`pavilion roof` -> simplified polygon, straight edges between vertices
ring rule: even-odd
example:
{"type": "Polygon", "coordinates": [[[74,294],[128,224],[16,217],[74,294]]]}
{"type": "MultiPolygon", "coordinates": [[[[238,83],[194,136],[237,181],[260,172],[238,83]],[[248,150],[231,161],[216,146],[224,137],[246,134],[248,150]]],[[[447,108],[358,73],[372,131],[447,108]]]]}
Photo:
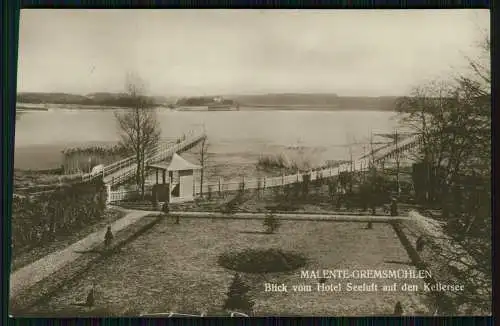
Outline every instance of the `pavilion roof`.
{"type": "Polygon", "coordinates": [[[200,166],[189,162],[176,153],[175,152],[170,163],[167,170],[169,171],[173,171],[192,170],[201,169],[202,167],[200,166]]]}
{"type": "Polygon", "coordinates": [[[161,170],[172,171],[179,171],[192,170],[201,169],[202,167],[198,165],[189,162],[176,153],[175,152],[170,163],[168,164],[152,164],[148,165],[149,167],[161,170]]]}

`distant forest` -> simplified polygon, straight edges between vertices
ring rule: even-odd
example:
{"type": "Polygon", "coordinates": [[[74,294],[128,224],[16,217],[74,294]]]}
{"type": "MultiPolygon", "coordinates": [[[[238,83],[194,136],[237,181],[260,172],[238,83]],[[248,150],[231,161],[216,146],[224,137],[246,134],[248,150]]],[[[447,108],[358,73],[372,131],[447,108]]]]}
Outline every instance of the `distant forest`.
{"type": "MultiPolygon", "coordinates": [[[[89,105],[124,107],[129,107],[133,105],[133,102],[127,94],[123,93],[94,93],[85,95],[81,95],[62,93],[17,93],[17,103],[23,103],[42,104],[46,103],[55,104],[66,104],[89,105]]],[[[153,104],[160,105],[168,101],[168,98],[164,97],[147,97],[153,104]]]]}
{"type": "MultiPolygon", "coordinates": [[[[317,110],[364,110],[391,111],[395,110],[396,97],[349,97],[339,96],[335,94],[264,94],[260,95],[231,95],[223,96],[222,104],[239,105],[242,110],[249,110],[298,109],[302,110],[306,109],[317,110]]],[[[123,93],[94,93],[85,95],[81,95],[62,93],[18,93],[17,98],[17,103],[45,104],[70,104],[99,106],[122,107],[128,107],[132,106],[132,102],[127,94],[123,93]]],[[[208,105],[213,104],[213,97],[204,96],[202,97],[190,97],[180,98],[160,96],[147,97],[156,105],[161,106],[173,106],[174,104],[188,106],[208,105]]]]}
{"type": "Polygon", "coordinates": [[[294,108],[301,109],[308,106],[316,110],[320,109],[329,110],[386,110],[390,111],[395,110],[395,104],[398,97],[349,97],[339,96],[335,94],[268,94],[264,95],[251,95],[227,96],[233,99],[240,103],[240,105],[245,106],[267,108],[285,106],[292,110],[294,108]]]}

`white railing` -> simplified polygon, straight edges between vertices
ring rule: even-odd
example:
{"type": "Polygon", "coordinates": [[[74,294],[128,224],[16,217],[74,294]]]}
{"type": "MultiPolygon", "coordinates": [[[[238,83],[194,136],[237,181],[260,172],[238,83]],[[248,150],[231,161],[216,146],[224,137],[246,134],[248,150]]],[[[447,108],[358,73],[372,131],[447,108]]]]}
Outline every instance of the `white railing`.
{"type": "MultiPolygon", "coordinates": [[[[228,182],[204,183],[203,186],[203,193],[207,194],[209,191],[213,193],[222,192],[237,191],[241,189],[247,190],[254,189],[265,189],[275,187],[279,187],[291,184],[299,183],[303,182],[303,176],[307,174],[311,174],[311,181],[317,180],[318,176],[317,171],[306,173],[300,173],[291,175],[287,175],[275,177],[249,178],[243,178],[240,182],[234,181],[228,182]]],[[[323,176],[325,177],[337,175],[338,171],[337,169],[332,168],[323,170],[323,176]],[[324,175],[325,171],[330,175],[324,175]]],[[[200,195],[200,188],[195,189],[195,195],[200,195]]]]}
{"type": "MultiPolygon", "coordinates": [[[[192,130],[181,137],[180,142],[170,146],[166,143],[157,146],[156,148],[149,153],[145,161],[146,164],[149,164],[164,160],[171,156],[175,153],[197,142],[206,137],[205,132],[197,132],[192,130]]],[[[101,174],[104,176],[105,183],[112,185],[118,184],[128,179],[135,174],[135,172],[137,165],[134,157],[133,156],[112,164],[112,167],[107,166],[101,174]]]]}
{"type": "MultiPolygon", "coordinates": [[[[97,173],[87,173],[80,176],[83,181],[90,180],[99,176],[103,176],[106,177],[116,172],[129,167],[135,164],[135,154],[128,157],[105,166],[103,170],[97,173]]],[[[204,130],[200,132],[199,130],[191,130],[179,138],[181,144],[184,144],[184,146],[177,146],[178,150],[186,146],[186,141],[189,141],[191,138],[196,137],[199,139],[203,138],[205,134],[204,130]]],[[[151,152],[147,154],[147,158],[161,156],[161,152],[162,153],[168,150],[168,142],[163,142],[155,147],[151,152]]]]}
{"type": "Polygon", "coordinates": [[[392,144],[381,149],[375,154],[375,162],[380,162],[395,154],[398,154],[402,152],[405,152],[415,147],[420,145],[421,139],[420,135],[413,135],[400,141],[396,144],[392,144]]]}

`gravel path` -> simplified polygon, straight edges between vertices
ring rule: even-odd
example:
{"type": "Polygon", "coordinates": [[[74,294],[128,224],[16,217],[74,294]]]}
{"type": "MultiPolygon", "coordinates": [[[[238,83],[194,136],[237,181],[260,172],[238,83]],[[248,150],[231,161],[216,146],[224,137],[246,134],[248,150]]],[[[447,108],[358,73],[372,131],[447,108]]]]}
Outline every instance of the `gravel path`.
{"type": "MultiPolygon", "coordinates": [[[[40,259],[24,267],[17,270],[10,275],[10,297],[14,296],[23,289],[29,287],[46,278],[67,264],[74,261],[87,251],[92,249],[97,245],[103,242],[107,227],[102,229],[93,233],[60,251],[55,252],[40,259]]],[[[125,216],[111,224],[111,228],[114,233],[124,229],[128,226],[133,224],[145,216],[152,213],[147,211],[141,211],[123,210],[127,212],[125,216]]]]}

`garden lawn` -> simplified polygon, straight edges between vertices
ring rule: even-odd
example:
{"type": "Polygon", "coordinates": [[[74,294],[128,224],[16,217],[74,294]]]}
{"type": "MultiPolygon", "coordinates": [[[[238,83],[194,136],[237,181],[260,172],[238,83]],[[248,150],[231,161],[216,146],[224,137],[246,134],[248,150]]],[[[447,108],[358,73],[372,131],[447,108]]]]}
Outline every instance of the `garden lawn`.
{"type": "MultiPolygon", "coordinates": [[[[60,315],[89,313],[88,309],[94,309],[95,313],[113,315],[168,312],[196,313],[217,311],[222,309],[234,272],[218,265],[218,255],[230,251],[238,251],[250,248],[273,248],[301,253],[308,258],[308,263],[301,270],[334,269],[385,269],[414,268],[406,264],[411,261],[389,224],[374,224],[372,231],[365,228],[365,223],[300,222],[284,221],[275,235],[263,234],[262,222],[253,220],[238,220],[182,219],[178,225],[166,218],[149,231],[103,262],[98,264],[84,277],[32,311],[60,315]],[[95,281],[97,294],[96,307],[92,308],[76,307],[74,303],[84,301],[93,280],[95,281]]],[[[396,302],[400,301],[406,314],[425,314],[428,310],[423,303],[423,292],[381,292],[382,284],[389,285],[396,281],[421,285],[419,280],[372,279],[368,280],[345,280],[341,282],[374,283],[381,289],[377,292],[317,292],[315,288],[317,281],[312,279],[300,279],[300,269],[292,272],[267,274],[242,274],[242,279],[252,287],[250,294],[255,300],[255,315],[392,315],[396,302]],[[289,284],[289,293],[264,292],[264,282],[289,284]],[[313,284],[313,292],[292,292],[291,284],[313,284]]]]}

